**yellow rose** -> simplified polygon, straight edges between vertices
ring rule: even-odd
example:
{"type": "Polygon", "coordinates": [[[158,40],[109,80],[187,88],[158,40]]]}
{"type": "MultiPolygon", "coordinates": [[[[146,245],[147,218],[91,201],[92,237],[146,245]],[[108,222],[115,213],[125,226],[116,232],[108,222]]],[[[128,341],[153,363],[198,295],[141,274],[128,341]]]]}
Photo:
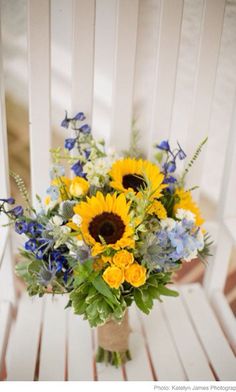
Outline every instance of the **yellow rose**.
{"type": "Polygon", "coordinates": [[[124,274],[123,270],[115,266],[111,266],[107,268],[106,269],[102,275],[105,282],[112,288],[118,289],[120,285],[124,282],[124,274]]]}
{"type": "Polygon", "coordinates": [[[146,268],[142,266],[137,263],[132,263],[125,271],[125,280],[133,286],[136,287],[142,286],[146,281],[146,268]]]}
{"type": "Polygon", "coordinates": [[[129,252],[126,250],[121,250],[114,255],[113,259],[113,263],[117,266],[122,268],[126,268],[127,267],[131,264],[133,263],[134,259],[133,254],[129,252]]]}
{"type": "Polygon", "coordinates": [[[75,197],[79,197],[83,195],[87,194],[89,187],[89,183],[84,178],[80,177],[77,176],[72,179],[69,190],[70,194],[75,197]]]}

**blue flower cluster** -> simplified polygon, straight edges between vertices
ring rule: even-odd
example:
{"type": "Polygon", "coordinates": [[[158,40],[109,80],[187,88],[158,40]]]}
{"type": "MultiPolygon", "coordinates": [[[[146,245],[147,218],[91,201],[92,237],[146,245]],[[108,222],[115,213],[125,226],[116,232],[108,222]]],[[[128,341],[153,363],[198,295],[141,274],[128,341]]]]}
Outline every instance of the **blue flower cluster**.
{"type": "Polygon", "coordinates": [[[197,255],[197,250],[201,248],[203,244],[199,238],[199,228],[195,226],[195,222],[185,219],[180,222],[173,220],[173,227],[169,228],[163,228],[156,233],[157,243],[159,247],[159,251],[156,258],[156,263],[160,266],[165,267],[169,267],[174,266],[177,261],[181,260],[185,260],[189,258],[189,256],[194,254],[195,251],[197,255]]]}
{"type": "Polygon", "coordinates": [[[0,207],[0,213],[2,212],[4,213],[10,218],[14,219],[23,215],[24,211],[22,206],[19,205],[9,210],[5,208],[5,204],[12,205],[16,204],[15,203],[15,199],[11,197],[7,198],[1,198],[0,201],[1,202],[0,207]]]}
{"type": "Polygon", "coordinates": [[[69,265],[66,255],[68,254],[69,250],[66,245],[62,245],[56,249],[54,249],[54,245],[55,241],[47,232],[45,228],[39,223],[35,221],[31,221],[29,222],[22,218],[22,219],[18,218],[15,223],[15,231],[19,234],[25,234],[28,238],[24,246],[26,251],[33,253],[36,259],[44,261],[44,274],[46,270],[47,270],[54,274],[63,273],[63,279],[66,283],[68,276],[72,271],[72,269],[69,265]]]}

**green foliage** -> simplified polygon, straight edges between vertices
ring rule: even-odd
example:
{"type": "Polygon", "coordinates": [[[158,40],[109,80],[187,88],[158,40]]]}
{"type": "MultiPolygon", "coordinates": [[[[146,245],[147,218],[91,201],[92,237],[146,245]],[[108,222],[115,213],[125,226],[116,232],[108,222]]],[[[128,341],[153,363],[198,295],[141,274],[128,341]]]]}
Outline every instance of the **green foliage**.
{"type": "Polygon", "coordinates": [[[182,176],[181,177],[179,182],[180,186],[182,186],[184,185],[184,181],[186,176],[193,165],[199,156],[201,152],[203,147],[206,143],[208,139],[208,137],[206,137],[200,144],[197,148],[194,154],[184,171],[182,176]]]}
{"type": "Polygon", "coordinates": [[[140,137],[139,131],[136,127],[135,121],[133,121],[132,128],[131,137],[130,146],[129,150],[123,152],[124,157],[134,158],[139,159],[139,158],[143,158],[143,154],[142,154],[141,150],[138,145],[140,137]]]}
{"type": "MultiPolygon", "coordinates": [[[[75,314],[84,315],[84,319],[87,319],[91,327],[96,327],[96,326],[104,324],[107,320],[111,318],[118,321],[122,320],[126,308],[126,304],[123,298],[118,295],[120,294],[113,292],[107,287],[111,294],[111,297],[105,296],[101,292],[105,292],[103,287],[102,290],[99,282],[95,284],[97,288],[88,281],[85,281],[81,284],[70,293],[70,298],[72,305],[75,314]]],[[[107,284],[104,282],[105,286],[107,284]]]]}
{"type": "Polygon", "coordinates": [[[153,306],[153,302],[156,298],[161,302],[161,295],[167,296],[171,296],[175,297],[179,295],[177,292],[166,287],[166,284],[169,283],[170,277],[170,273],[158,273],[150,276],[145,285],[138,288],[135,288],[133,294],[135,302],[139,309],[146,314],[149,314],[153,306]]]}
{"type": "Polygon", "coordinates": [[[34,211],[34,209],[32,207],[28,191],[27,190],[26,186],[23,179],[16,173],[12,171],[10,171],[10,175],[15,181],[19,191],[24,201],[25,201],[28,208],[30,210],[34,211]]]}
{"type": "Polygon", "coordinates": [[[198,251],[198,256],[203,263],[206,264],[207,262],[207,258],[211,256],[212,256],[210,249],[213,243],[209,234],[210,233],[205,233],[204,236],[204,245],[203,249],[198,251]]]}

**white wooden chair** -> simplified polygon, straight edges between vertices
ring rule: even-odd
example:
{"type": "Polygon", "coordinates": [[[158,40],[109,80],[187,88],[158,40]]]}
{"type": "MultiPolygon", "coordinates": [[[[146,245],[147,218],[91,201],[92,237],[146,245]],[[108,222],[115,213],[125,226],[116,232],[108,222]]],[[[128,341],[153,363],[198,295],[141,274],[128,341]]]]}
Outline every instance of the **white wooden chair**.
{"type": "MultiPolygon", "coordinates": [[[[227,210],[235,181],[232,174],[236,159],[235,145],[236,125],[234,119],[229,139],[225,170],[232,173],[221,185],[222,192],[219,218],[216,224],[220,231],[214,261],[207,270],[204,285],[192,284],[177,287],[182,295],[176,299],[166,298],[162,304],[157,303],[150,316],[145,317],[132,308],[130,312],[132,331],[130,343],[133,359],[120,370],[95,364],[96,335],[81,318],[73,315],[70,310],[64,310],[66,297],[31,299],[25,293],[16,301],[14,286],[13,259],[10,232],[3,228],[0,232],[0,375],[8,380],[200,380],[236,380],[236,336],[235,319],[223,294],[229,256],[236,233],[235,219],[229,215],[227,210]],[[223,201],[226,193],[229,200],[223,201]]],[[[134,112],[142,132],[142,144],[150,156],[150,148],[153,142],[168,137],[177,139],[180,135],[173,110],[173,102],[176,91],[176,79],[178,64],[183,14],[191,2],[175,0],[175,8],[172,0],[155,1],[156,16],[151,13],[152,1],[101,0],[73,0],[73,30],[71,111],[82,110],[92,114],[92,122],[96,135],[102,128],[108,142],[121,148],[128,147],[133,113],[133,91],[137,99],[134,112]],[[150,35],[148,18],[152,18],[158,34],[157,50],[153,55],[151,69],[144,64],[144,70],[140,70],[147,38],[155,42],[156,37],[150,35]],[[150,69],[153,71],[154,85],[150,78],[150,69]]],[[[32,193],[44,194],[48,181],[50,133],[50,0],[29,0],[28,5],[30,138],[32,193]]],[[[205,0],[199,39],[199,51],[193,76],[194,82],[191,100],[191,110],[186,111],[187,121],[182,123],[185,149],[189,154],[209,128],[212,96],[214,91],[225,4],[223,0],[205,0]]],[[[0,160],[1,196],[9,196],[8,179],[8,163],[2,63],[2,57],[0,61],[1,93],[0,116],[0,160]]],[[[204,154],[193,169],[192,176],[198,184],[204,168],[204,154]]]]}

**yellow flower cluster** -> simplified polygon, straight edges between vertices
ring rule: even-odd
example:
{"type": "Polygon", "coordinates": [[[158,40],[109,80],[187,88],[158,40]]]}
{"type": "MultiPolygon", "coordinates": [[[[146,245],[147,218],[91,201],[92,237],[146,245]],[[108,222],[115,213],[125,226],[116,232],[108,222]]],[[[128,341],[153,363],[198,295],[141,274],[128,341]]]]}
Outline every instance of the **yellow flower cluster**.
{"type": "MultiPolygon", "coordinates": [[[[69,178],[64,176],[60,176],[52,180],[51,185],[58,187],[60,194],[60,200],[58,201],[70,199],[72,197],[78,198],[82,196],[86,195],[89,189],[89,183],[84,178],[80,177],[77,176],[72,179],[69,178]]],[[[51,200],[50,196],[47,196],[45,200],[45,204],[47,205],[49,204],[51,200]]]]}
{"type": "Polygon", "coordinates": [[[183,189],[177,189],[175,193],[176,196],[178,196],[179,200],[174,206],[174,211],[173,209],[174,214],[176,213],[178,209],[183,209],[191,211],[195,216],[197,226],[201,226],[204,222],[204,220],[201,215],[200,209],[196,203],[192,198],[190,191],[186,191],[183,189]]]}
{"type": "Polygon", "coordinates": [[[115,254],[112,258],[107,258],[103,259],[104,263],[108,261],[112,265],[106,268],[103,274],[103,278],[106,283],[112,288],[118,289],[123,282],[125,281],[129,283],[135,287],[139,287],[143,285],[146,281],[146,268],[135,262],[133,254],[125,250],[121,250],[115,254]]]}

